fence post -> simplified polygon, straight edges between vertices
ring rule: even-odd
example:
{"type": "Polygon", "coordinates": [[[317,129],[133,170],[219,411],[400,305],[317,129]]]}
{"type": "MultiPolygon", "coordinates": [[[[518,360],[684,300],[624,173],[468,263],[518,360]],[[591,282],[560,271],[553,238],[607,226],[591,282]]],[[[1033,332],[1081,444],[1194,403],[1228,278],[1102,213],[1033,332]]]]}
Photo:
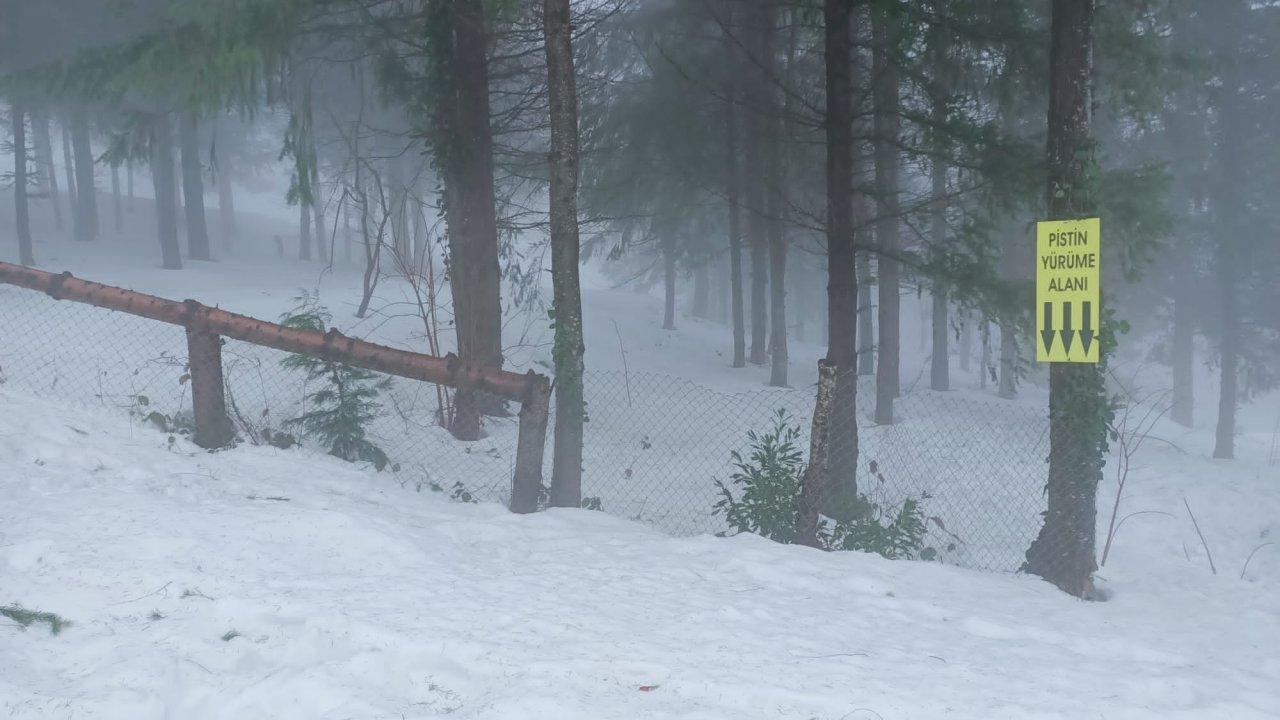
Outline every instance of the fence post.
{"type": "Polygon", "coordinates": [[[548,421],[550,388],[548,382],[530,371],[529,376],[529,389],[519,412],[519,427],[516,460],[512,483],[510,510],[516,513],[531,513],[537,510],[539,497],[543,490],[542,475],[546,432],[548,421]]]}
{"type": "Polygon", "coordinates": [[[213,449],[229,446],[234,438],[234,429],[226,411],[224,383],[221,356],[221,339],[218,335],[200,329],[193,324],[186,328],[195,431],[194,442],[202,448],[213,449]]]}

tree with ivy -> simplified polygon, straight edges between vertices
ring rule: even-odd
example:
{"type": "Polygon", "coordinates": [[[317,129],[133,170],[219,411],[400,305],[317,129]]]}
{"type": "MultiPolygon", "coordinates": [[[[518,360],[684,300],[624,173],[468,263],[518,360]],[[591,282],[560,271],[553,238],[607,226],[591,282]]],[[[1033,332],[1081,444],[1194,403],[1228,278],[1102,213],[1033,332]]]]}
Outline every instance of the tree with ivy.
{"type": "MultiPolygon", "coordinates": [[[[1096,524],[1096,497],[1108,444],[1108,428],[1114,412],[1104,384],[1105,362],[1115,346],[1115,324],[1112,313],[1104,308],[1100,364],[1054,363],[1050,369],[1050,448],[1047,493],[1048,505],[1040,532],[1026,553],[1026,570],[1041,577],[1076,597],[1088,597],[1093,591],[1096,524]]],[[[1095,0],[1054,0],[1051,30],[1047,207],[1051,221],[1091,217],[1096,212],[1097,172],[1091,128],[1095,0]]]]}

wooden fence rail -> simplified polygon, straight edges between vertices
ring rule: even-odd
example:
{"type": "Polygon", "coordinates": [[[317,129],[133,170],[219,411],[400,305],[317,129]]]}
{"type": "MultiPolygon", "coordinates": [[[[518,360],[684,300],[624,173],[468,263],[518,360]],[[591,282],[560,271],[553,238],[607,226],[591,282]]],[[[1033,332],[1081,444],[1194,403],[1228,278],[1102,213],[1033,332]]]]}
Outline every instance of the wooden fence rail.
{"type": "Polygon", "coordinates": [[[221,336],[297,354],[303,354],[397,376],[462,389],[480,391],[521,403],[516,463],[513,475],[510,506],[513,512],[534,512],[542,486],[542,469],[550,391],[549,378],[532,372],[525,374],[468,364],[452,354],[443,358],[401,350],[345,336],[335,329],[323,332],[291,328],[186,300],[181,302],[80,279],[66,272],[55,274],[0,261],[0,282],[42,292],[57,300],[67,300],[131,314],[185,328],[187,334],[195,427],[194,442],[205,448],[224,447],[233,440],[234,430],[226,412],[221,357],[221,336]]]}

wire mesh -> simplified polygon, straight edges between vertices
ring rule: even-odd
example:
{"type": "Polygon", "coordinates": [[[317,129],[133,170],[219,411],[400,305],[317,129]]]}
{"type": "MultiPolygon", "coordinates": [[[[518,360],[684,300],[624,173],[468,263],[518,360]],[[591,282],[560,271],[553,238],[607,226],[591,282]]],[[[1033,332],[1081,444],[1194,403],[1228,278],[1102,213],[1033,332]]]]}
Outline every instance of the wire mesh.
{"type": "MultiPolygon", "coordinates": [[[[899,507],[906,499],[917,502],[925,520],[929,558],[973,568],[1016,571],[1042,524],[1049,448],[1048,413],[1044,407],[1000,400],[982,393],[914,390],[896,399],[895,423],[875,426],[869,419],[874,389],[870,377],[859,377],[857,489],[883,508],[899,507]]],[[[584,431],[583,488],[587,506],[648,524],[673,535],[732,532],[734,528],[715,507],[738,468],[733,453],[750,456],[748,433],[768,430],[779,413],[796,429],[795,445],[807,455],[815,388],[767,388],[729,393],[665,374],[595,370],[584,377],[588,419],[584,431]]],[[[191,411],[184,330],[130,315],[54,299],[22,288],[0,285],[0,380],[5,386],[66,403],[107,408],[172,431],[189,422],[191,411]]],[[[367,426],[368,437],[392,460],[388,472],[400,483],[424,492],[440,491],[459,499],[507,502],[515,459],[517,419],[487,417],[482,440],[459,442],[441,424],[441,398],[435,385],[394,377],[379,397],[380,415],[367,426]]],[[[303,413],[309,389],[306,374],[282,364],[290,354],[234,340],[224,340],[223,359],[228,409],[243,441],[288,445],[287,421],[303,413]]],[[[855,431],[837,422],[829,429],[832,437],[855,431]]],[[[550,451],[543,477],[550,478],[550,451]]]]}

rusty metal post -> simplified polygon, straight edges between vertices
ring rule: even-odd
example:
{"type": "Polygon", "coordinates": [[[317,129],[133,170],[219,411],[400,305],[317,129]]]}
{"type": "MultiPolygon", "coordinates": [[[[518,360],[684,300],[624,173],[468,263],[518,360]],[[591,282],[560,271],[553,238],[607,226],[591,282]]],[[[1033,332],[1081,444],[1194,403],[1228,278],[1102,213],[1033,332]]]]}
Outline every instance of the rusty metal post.
{"type": "Polygon", "coordinates": [[[210,449],[225,447],[231,444],[234,438],[234,429],[226,411],[224,383],[221,356],[221,338],[216,334],[188,327],[186,331],[188,344],[190,378],[195,428],[193,441],[200,447],[210,449]]]}
{"type": "Polygon", "coordinates": [[[550,387],[546,379],[529,372],[529,391],[523,402],[519,415],[519,427],[517,451],[509,509],[516,513],[531,513],[537,510],[539,497],[543,490],[542,474],[549,409],[550,387]]]}

